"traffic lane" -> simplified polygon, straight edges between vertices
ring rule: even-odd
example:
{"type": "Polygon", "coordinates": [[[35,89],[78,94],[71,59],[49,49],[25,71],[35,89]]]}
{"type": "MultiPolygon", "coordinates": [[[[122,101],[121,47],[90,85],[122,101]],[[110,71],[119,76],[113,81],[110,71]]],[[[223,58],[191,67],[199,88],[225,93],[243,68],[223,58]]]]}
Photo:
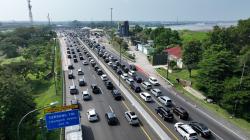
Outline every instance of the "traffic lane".
{"type": "MultiPolygon", "coordinates": [[[[130,138],[132,139],[136,138],[137,139],[145,139],[144,133],[143,135],[141,131],[140,131],[136,132],[133,128],[133,126],[131,130],[131,126],[129,126],[127,121],[124,119],[121,120],[120,123],[122,127],[121,126],[121,129],[114,128],[119,132],[115,132],[115,133],[117,136],[112,135],[108,135],[108,136],[117,137],[117,138],[122,136],[123,134],[125,139],[126,138],[128,138],[125,136],[133,134],[131,135],[134,136],[130,138]],[[127,124],[128,128],[126,129],[124,128],[127,124]],[[128,133],[124,133],[125,129],[127,132],[128,133]],[[122,134],[118,133],[120,132],[123,132],[122,134]]],[[[102,115],[100,118],[104,118],[105,111],[104,106],[108,106],[109,105],[104,103],[112,103],[112,101],[107,101],[103,99],[103,97],[98,99],[98,96],[96,96],[97,98],[97,102],[92,102],[92,105],[90,101],[90,105],[86,104],[85,103],[84,101],[81,101],[81,95],[79,94],[75,96],[79,99],[80,102],[82,107],[81,116],[87,116],[86,115],[86,111],[85,106],[89,107],[93,107],[93,105],[100,114],[100,110],[102,115]]],[[[113,131],[109,131],[109,128],[105,128],[107,122],[103,122],[105,123],[100,123],[105,125],[101,127],[98,124],[94,129],[93,127],[94,132],[93,131],[96,140],[96,137],[100,136],[100,139],[111,139],[111,137],[104,138],[103,136],[104,134],[106,135],[109,133],[102,130],[106,130],[110,132],[114,132],[113,131]],[[95,134],[95,130],[97,133],[98,134],[95,134]],[[104,129],[99,129],[102,128],[104,129]]],[[[92,79],[91,76],[97,76],[95,72],[95,71],[92,70],[93,73],[89,73],[88,75],[89,69],[84,68],[85,76],[86,81],[89,81],[88,87],[90,90],[90,85],[92,84],[96,84],[96,81],[92,81],[93,77],[92,79]]],[[[100,86],[105,94],[106,93],[108,92],[104,90],[106,89],[104,85],[105,84],[100,84],[100,86]]],[[[121,107],[121,104],[120,106],[116,104],[114,105],[110,105],[119,108],[117,109],[113,109],[119,111],[121,107]]],[[[115,113],[119,116],[124,116],[125,109],[123,112],[115,113]]],[[[75,69],[79,68],[81,64],[79,63],[75,63],[75,69]]],[[[86,119],[82,120],[84,123],[84,124],[89,123],[87,122],[89,121],[85,122],[87,119],[88,118],[84,117],[86,119]]],[[[83,91],[82,87],[78,87],[79,91],[83,91]]],[[[101,83],[100,78],[99,79],[98,83],[101,83]]],[[[112,97],[110,97],[106,99],[112,99],[112,97]]],[[[74,75],[76,75],[75,71],[74,70],[74,75]]],[[[89,102],[85,102],[87,103],[89,103],[89,102]]],[[[102,120],[105,121],[107,120],[102,120]]],[[[92,126],[90,126],[91,127],[92,129],[92,126]]]]}
{"type": "MultiPolygon", "coordinates": [[[[196,114],[199,113],[195,110],[196,111],[189,111],[189,109],[186,110],[192,115],[191,116],[189,120],[187,121],[182,120],[178,119],[178,118],[175,114],[175,121],[173,122],[179,122],[179,121],[187,123],[190,121],[198,121],[203,123],[206,124],[210,129],[215,130],[217,130],[212,127],[209,126],[211,125],[207,125],[208,124],[203,122],[207,122],[206,121],[202,121],[202,119],[198,119],[201,117],[200,116],[196,114]],[[193,115],[193,114],[195,114],[194,118],[193,115]]],[[[154,101],[156,101],[155,103],[150,103],[153,105],[150,108],[153,110],[154,109],[158,106],[162,106],[162,105],[158,103],[159,104],[157,104],[157,100],[154,96],[153,98],[155,98],[154,101]]],[[[141,77],[145,80],[147,81],[148,77],[147,77],[143,74],[139,72],[137,72],[137,75],[141,77]]],[[[214,136],[210,139],[222,139],[219,135],[214,133],[214,132],[213,130],[214,136]]],[[[167,125],[172,129],[170,130],[175,130],[173,125],[170,125],[165,123],[165,125],[167,125]]],[[[161,89],[163,93],[167,93],[163,91],[166,89],[164,89],[160,86],[155,87],[161,89]]],[[[169,96],[174,102],[177,101],[173,98],[172,98],[169,96]]],[[[140,84],[139,84],[141,88],[142,88],[144,92],[146,90],[144,90],[140,84]]],[[[115,57],[118,57],[113,54],[111,54],[115,57]]],[[[128,65],[126,61],[126,64],[128,67],[129,63],[128,65]]],[[[114,52],[110,52],[108,53],[112,53],[114,52]]],[[[121,63],[125,63],[124,61],[121,63]]],[[[229,138],[225,138],[223,139],[227,139],[229,138]]],[[[214,131],[217,132],[218,134],[218,131],[214,131]]],[[[146,91],[146,92],[150,92],[148,91],[146,91]]],[[[184,108],[186,107],[184,106],[183,106],[184,108]]],[[[192,107],[191,109],[193,109],[192,107]]],[[[205,118],[204,120],[206,120],[205,118]]],[[[202,137],[201,139],[203,139],[202,137]]]]}
{"type": "Polygon", "coordinates": [[[82,121],[83,121],[85,125],[90,126],[94,131],[95,129],[94,134],[95,139],[121,139],[121,137],[125,139],[129,138],[134,139],[146,139],[146,138],[143,133],[138,130],[140,128],[132,127],[130,126],[126,120],[125,121],[124,114],[125,110],[122,107],[120,102],[115,101],[111,95],[110,91],[108,91],[104,85],[102,80],[97,76],[95,71],[87,69],[86,71],[85,69],[85,76],[87,81],[89,81],[88,88],[91,93],[90,86],[92,84],[97,84],[101,89],[103,93],[104,94],[92,94],[91,92],[92,99],[89,101],[79,101],[82,105],[82,113],[81,111],[82,121]],[[116,128],[116,126],[109,126],[106,121],[104,116],[107,111],[110,111],[110,106],[117,116],[119,120],[119,124],[116,128]],[[98,113],[100,119],[101,120],[95,123],[90,123],[87,119],[86,111],[90,108],[94,107],[98,113]],[[130,138],[125,136],[130,135],[130,138]],[[92,76],[94,76],[97,78],[92,78],[92,76]]]}

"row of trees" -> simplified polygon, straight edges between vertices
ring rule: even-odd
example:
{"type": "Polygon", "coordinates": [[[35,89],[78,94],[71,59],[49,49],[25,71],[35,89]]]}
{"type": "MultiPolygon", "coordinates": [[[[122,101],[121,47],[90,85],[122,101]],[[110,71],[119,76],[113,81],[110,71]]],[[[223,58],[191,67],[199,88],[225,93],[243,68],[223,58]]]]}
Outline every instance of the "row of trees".
{"type": "Polygon", "coordinates": [[[189,71],[191,77],[191,70],[197,68],[198,68],[197,85],[198,88],[205,93],[206,96],[215,100],[215,101],[229,112],[244,118],[245,119],[250,120],[250,112],[248,111],[248,107],[250,104],[250,29],[250,19],[246,20],[240,20],[237,26],[228,28],[221,28],[217,26],[209,33],[209,38],[202,42],[196,41],[192,41],[184,45],[183,61],[189,71]]]}
{"type": "MultiPolygon", "coordinates": [[[[36,108],[36,105],[34,101],[34,87],[31,86],[32,78],[31,80],[30,75],[35,75],[38,79],[43,77],[44,74],[47,69],[51,68],[51,65],[47,66],[39,62],[39,58],[47,58],[47,63],[51,63],[51,53],[52,49],[48,43],[56,35],[47,28],[19,28],[14,31],[9,33],[4,33],[0,34],[0,42],[1,46],[0,48],[3,52],[8,57],[22,56],[25,60],[18,62],[13,62],[9,64],[0,65],[0,127],[0,140],[6,140],[10,139],[12,140],[17,139],[17,131],[16,133],[18,123],[22,117],[28,112],[36,108]],[[9,44],[14,47],[9,50],[9,44]],[[9,55],[14,54],[15,51],[16,55],[9,55]]],[[[24,121],[21,126],[20,135],[22,139],[32,140],[36,139],[39,130],[37,124],[37,114],[35,113],[28,116],[24,121]]]]}

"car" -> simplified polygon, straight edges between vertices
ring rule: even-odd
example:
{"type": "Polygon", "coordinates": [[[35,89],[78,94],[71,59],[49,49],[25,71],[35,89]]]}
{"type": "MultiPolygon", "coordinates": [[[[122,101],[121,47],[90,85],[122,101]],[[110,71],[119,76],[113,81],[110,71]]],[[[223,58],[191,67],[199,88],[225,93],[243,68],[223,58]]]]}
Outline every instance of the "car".
{"type": "Polygon", "coordinates": [[[75,52],[73,51],[70,53],[75,54],[75,52]]]}
{"type": "Polygon", "coordinates": [[[105,63],[109,63],[110,62],[108,58],[107,57],[104,61],[105,63]]]}
{"type": "Polygon", "coordinates": [[[175,130],[186,140],[198,140],[197,134],[192,128],[192,127],[187,124],[185,124],[181,122],[177,122],[174,126],[175,130]]]}
{"type": "Polygon", "coordinates": [[[84,60],[83,56],[80,56],[79,58],[80,60],[84,60]]]}
{"type": "Polygon", "coordinates": [[[70,89],[70,93],[71,95],[79,93],[78,92],[78,91],[75,85],[72,85],[68,88],[70,89]]]}
{"type": "Polygon", "coordinates": [[[154,88],[149,91],[155,96],[158,97],[161,95],[162,95],[162,94],[161,90],[157,88],[154,88]]]}
{"type": "Polygon", "coordinates": [[[79,104],[78,100],[74,99],[72,101],[71,99],[71,103],[70,101],[71,105],[77,105],[76,109],[79,109],[79,104]]]}
{"type": "Polygon", "coordinates": [[[87,117],[90,122],[97,121],[98,121],[98,116],[94,108],[91,108],[87,110],[87,117]]]}
{"type": "Polygon", "coordinates": [[[136,114],[135,113],[135,112],[130,111],[126,111],[125,113],[125,117],[131,126],[132,125],[139,125],[139,120],[136,114]]]}
{"type": "Polygon", "coordinates": [[[73,71],[71,70],[68,74],[68,79],[74,79],[73,71]]]}
{"type": "Polygon", "coordinates": [[[127,78],[125,81],[130,85],[135,82],[134,81],[132,78],[131,78],[127,78]]]}
{"type": "Polygon", "coordinates": [[[117,69],[116,73],[119,75],[123,74],[122,73],[122,70],[121,69],[117,69]]]}
{"type": "Polygon", "coordinates": [[[74,58],[78,57],[74,54],[73,57],[74,58]]]}
{"type": "Polygon", "coordinates": [[[117,66],[120,66],[120,62],[116,60],[115,63],[117,66]]]}
{"type": "Polygon", "coordinates": [[[112,66],[112,62],[109,62],[108,65],[111,66],[112,66]]]}
{"type": "Polygon", "coordinates": [[[105,114],[105,118],[106,118],[109,125],[116,125],[118,122],[118,120],[114,112],[108,112],[106,113],[105,114]]]}
{"type": "Polygon", "coordinates": [[[141,83],[142,87],[147,90],[150,90],[152,87],[152,85],[148,82],[145,81],[141,83]]]}
{"type": "Polygon", "coordinates": [[[74,58],[74,62],[77,63],[78,61],[78,59],[76,58],[74,58]]]}
{"type": "Polygon", "coordinates": [[[151,84],[155,86],[156,86],[160,85],[157,79],[153,77],[149,77],[149,79],[148,79],[151,84]]]}
{"type": "Polygon", "coordinates": [[[171,112],[170,109],[162,107],[163,106],[160,106],[155,109],[157,114],[162,118],[163,118],[164,121],[167,121],[172,122],[174,120],[174,116],[171,112]]]}
{"type": "Polygon", "coordinates": [[[88,63],[85,59],[82,63],[84,65],[88,65],[88,63]]]}
{"type": "Polygon", "coordinates": [[[78,75],[84,75],[84,73],[80,67],[78,70],[78,75]]]}
{"type": "Polygon", "coordinates": [[[136,81],[138,83],[142,83],[142,81],[143,81],[141,77],[137,76],[133,76],[134,81],[136,81]]]}
{"type": "Polygon", "coordinates": [[[125,69],[123,68],[127,66],[124,64],[120,64],[120,68],[125,69]]]}
{"type": "Polygon", "coordinates": [[[113,64],[112,67],[112,69],[116,71],[118,69],[117,65],[113,64]]]}
{"type": "Polygon", "coordinates": [[[93,93],[97,94],[101,93],[101,90],[97,85],[93,84],[92,83],[91,88],[93,93]]]}
{"type": "Polygon", "coordinates": [[[130,63],[129,67],[131,70],[136,71],[137,70],[135,65],[131,64],[130,63]]]}
{"type": "Polygon", "coordinates": [[[169,97],[165,96],[160,96],[156,98],[160,101],[158,102],[160,102],[164,105],[167,106],[171,106],[172,105],[172,101],[169,97]]]}
{"type": "Polygon", "coordinates": [[[102,74],[101,77],[101,78],[103,81],[107,81],[108,79],[107,75],[106,74],[102,74]]]}
{"type": "Polygon", "coordinates": [[[83,53],[79,52],[79,56],[82,56],[82,54],[83,53]]]}
{"type": "Polygon", "coordinates": [[[114,87],[111,81],[105,81],[105,87],[106,85],[107,89],[112,90],[114,89],[114,87]]]}
{"type": "Polygon", "coordinates": [[[79,86],[85,86],[86,84],[85,79],[84,81],[84,77],[80,78],[79,79],[79,86]]]}
{"type": "Polygon", "coordinates": [[[127,73],[131,76],[135,76],[136,75],[135,71],[131,70],[127,73]]]}
{"type": "Polygon", "coordinates": [[[70,60],[72,57],[69,53],[67,56],[70,60]]]}
{"type": "Polygon", "coordinates": [[[82,96],[83,100],[90,100],[91,98],[91,96],[88,90],[88,89],[82,92],[82,96]]]}
{"type": "Polygon", "coordinates": [[[67,54],[71,54],[71,52],[69,51],[67,51],[67,54]]]}
{"type": "Polygon", "coordinates": [[[173,113],[177,115],[180,119],[187,120],[189,118],[189,114],[188,113],[184,108],[176,106],[176,107],[173,108],[173,113]]]}
{"type": "Polygon", "coordinates": [[[90,62],[92,66],[95,66],[96,64],[97,63],[93,60],[90,61],[90,62]]]}
{"type": "Polygon", "coordinates": [[[121,76],[122,79],[126,80],[128,77],[129,79],[128,74],[124,73],[123,73],[121,76]]]}
{"type": "Polygon", "coordinates": [[[201,134],[199,135],[205,138],[208,138],[212,136],[212,134],[210,130],[209,130],[207,126],[206,126],[202,123],[196,122],[192,121],[194,122],[190,122],[189,125],[190,126],[199,134],[201,134]]]}
{"type": "Polygon", "coordinates": [[[94,67],[95,72],[96,71],[100,68],[96,65],[95,67],[94,67]]]}
{"type": "Polygon", "coordinates": [[[71,64],[69,64],[68,67],[69,70],[73,70],[74,68],[75,67],[71,64]]]}
{"type": "Polygon", "coordinates": [[[115,100],[121,100],[122,99],[121,92],[120,94],[119,90],[115,89],[114,88],[111,92],[115,100]]]}
{"type": "Polygon", "coordinates": [[[131,90],[132,88],[136,93],[140,93],[142,91],[139,85],[135,83],[133,83],[129,86],[131,86],[131,90]]]}
{"type": "Polygon", "coordinates": [[[140,97],[146,102],[151,102],[152,100],[152,98],[150,94],[146,92],[141,92],[143,93],[139,93],[140,97]]]}
{"type": "Polygon", "coordinates": [[[129,69],[125,66],[123,69],[124,72],[127,73],[129,72],[129,69]]]}

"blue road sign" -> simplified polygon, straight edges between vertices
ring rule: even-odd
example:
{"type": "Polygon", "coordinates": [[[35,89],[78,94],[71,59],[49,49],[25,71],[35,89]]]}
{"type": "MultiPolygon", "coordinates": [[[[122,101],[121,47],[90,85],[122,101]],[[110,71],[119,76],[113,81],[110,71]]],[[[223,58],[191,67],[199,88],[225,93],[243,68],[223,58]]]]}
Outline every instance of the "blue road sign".
{"type": "Polygon", "coordinates": [[[52,130],[58,128],[60,128],[68,126],[76,125],[80,124],[79,114],[79,110],[70,110],[68,111],[58,112],[54,113],[50,113],[46,114],[45,118],[46,120],[46,125],[48,130],[52,130]]]}

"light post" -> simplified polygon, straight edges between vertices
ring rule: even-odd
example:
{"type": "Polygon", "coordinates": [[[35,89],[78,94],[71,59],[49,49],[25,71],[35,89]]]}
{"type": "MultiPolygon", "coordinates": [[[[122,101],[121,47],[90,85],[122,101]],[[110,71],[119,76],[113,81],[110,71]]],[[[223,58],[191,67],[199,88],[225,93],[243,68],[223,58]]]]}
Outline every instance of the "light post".
{"type": "Polygon", "coordinates": [[[48,105],[42,107],[32,110],[24,115],[20,120],[17,127],[17,140],[21,140],[20,139],[19,129],[22,122],[28,115],[32,113],[46,108],[57,105],[58,103],[58,101],[54,102],[53,102],[48,105]]]}

